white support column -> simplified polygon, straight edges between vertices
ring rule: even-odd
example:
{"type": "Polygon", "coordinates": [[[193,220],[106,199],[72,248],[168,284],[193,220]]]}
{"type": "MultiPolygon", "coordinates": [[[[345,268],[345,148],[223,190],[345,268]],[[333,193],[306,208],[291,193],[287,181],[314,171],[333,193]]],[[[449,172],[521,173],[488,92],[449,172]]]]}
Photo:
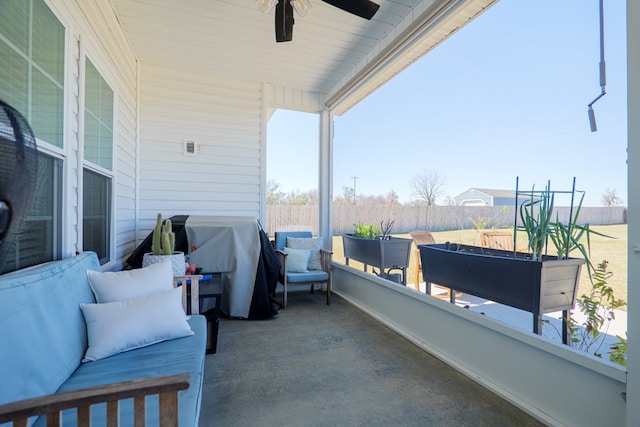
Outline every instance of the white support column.
{"type": "Polygon", "coordinates": [[[324,247],[328,249],[332,249],[333,222],[332,217],[333,212],[332,205],[333,183],[333,115],[329,110],[325,110],[320,113],[319,128],[319,187],[318,191],[319,201],[319,235],[324,237],[324,247]]]}
{"type": "Polygon", "coordinates": [[[268,96],[265,83],[261,83],[261,102],[260,125],[260,178],[259,211],[259,218],[263,227],[268,227],[267,220],[266,206],[267,168],[267,124],[274,110],[270,110],[266,100],[268,96]]]}
{"type": "Polygon", "coordinates": [[[628,334],[628,361],[626,426],[637,426],[640,419],[640,246],[640,48],[640,25],[640,3],[636,0],[627,0],[627,38],[628,120],[628,216],[628,334]]]}

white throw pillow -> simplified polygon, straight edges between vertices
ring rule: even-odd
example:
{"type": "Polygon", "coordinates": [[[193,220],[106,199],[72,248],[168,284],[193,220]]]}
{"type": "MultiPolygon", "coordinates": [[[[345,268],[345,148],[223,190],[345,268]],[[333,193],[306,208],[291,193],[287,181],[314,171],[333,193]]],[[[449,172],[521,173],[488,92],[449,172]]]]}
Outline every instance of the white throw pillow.
{"type": "Polygon", "coordinates": [[[321,237],[307,238],[303,238],[287,237],[287,245],[285,246],[295,249],[306,249],[311,251],[310,258],[308,264],[308,270],[322,270],[320,250],[323,244],[321,237]]]}
{"type": "Polygon", "coordinates": [[[288,255],[286,263],[287,268],[287,272],[294,272],[299,273],[308,272],[308,263],[310,256],[310,251],[308,250],[296,249],[285,247],[284,252],[288,255]]]}
{"type": "Polygon", "coordinates": [[[94,361],[126,351],[150,345],[162,341],[193,335],[182,306],[182,291],[179,287],[169,291],[127,300],[100,304],[79,304],[86,322],[88,339],[88,348],[82,362],[94,361]]]}
{"type": "Polygon", "coordinates": [[[173,276],[171,260],[168,259],[161,262],[155,263],[143,268],[116,272],[107,272],[87,271],[89,282],[96,299],[97,303],[106,303],[125,300],[153,294],[173,289],[173,276]]]}

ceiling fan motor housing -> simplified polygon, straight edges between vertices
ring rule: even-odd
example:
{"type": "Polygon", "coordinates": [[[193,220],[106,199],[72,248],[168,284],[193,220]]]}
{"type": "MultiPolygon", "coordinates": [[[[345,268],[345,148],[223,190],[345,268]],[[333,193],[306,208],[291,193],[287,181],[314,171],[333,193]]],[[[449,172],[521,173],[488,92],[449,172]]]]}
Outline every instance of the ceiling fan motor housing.
{"type": "MultiPolygon", "coordinates": [[[[290,0],[279,0],[275,7],[275,30],[276,42],[287,42],[293,40],[294,9],[290,0]]],[[[379,5],[369,0],[323,0],[324,2],[342,10],[360,17],[369,20],[375,15],[379,8],[379,5]]]]}
{"type": "Polygon", "coordinates": [[[280,0],[275,8],[275,28],[276,42],[284,42],[291,41],[293,37],[294,14],[292,4],[291,6],[290,0],[280,0]]]}

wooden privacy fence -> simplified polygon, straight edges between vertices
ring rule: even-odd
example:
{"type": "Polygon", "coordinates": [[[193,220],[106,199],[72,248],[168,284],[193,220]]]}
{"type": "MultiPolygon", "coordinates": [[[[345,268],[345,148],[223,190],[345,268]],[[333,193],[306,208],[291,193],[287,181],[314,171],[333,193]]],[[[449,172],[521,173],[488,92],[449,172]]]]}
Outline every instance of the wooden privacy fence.
{"type": "MultiPolygon", "coordinates": [[[[389,220],[394,220],[393,233],[402,234],[417,230],[438,231],[476,228],[476,224],[483,222],[483,228],[500,228],[513,226],[515,215],[515,207],[484,206],[374,206],[340,205],[333,208],[333,229],[335,235],[353,232],[355,223],[379,225],[389,220]]],[[[315,235],[319,234],[318,205],[267,205],[266,231],[271,235],[276,231],[289,231],[310,230],[315,235]]],[[[627,209],[623,207],[582,207],[578,222],[582,224],[599,225],[623,224],[627,223],[627,209]]],[[[569,207],[554,207],[560,218],[564,222],[569,217],[569,207]]]]}

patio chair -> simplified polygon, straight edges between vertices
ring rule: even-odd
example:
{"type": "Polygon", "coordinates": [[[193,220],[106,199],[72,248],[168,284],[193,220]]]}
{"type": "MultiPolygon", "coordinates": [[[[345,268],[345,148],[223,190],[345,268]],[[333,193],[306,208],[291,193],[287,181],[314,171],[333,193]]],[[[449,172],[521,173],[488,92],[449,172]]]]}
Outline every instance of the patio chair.
{"type": "Polygon", "coordinates": [[[288,290],[288,285],[310,285],[313,294],[315,284],[326,284],[326,304],[330,304],[332,270],[332,252],[322,248],[322,237],[312,237],[312,233],[307,231],[297,231],[295,232],[274,232],[274,245],[281,264],[281,268],[278,281],[283,285],[283,309],[287,308],[288,290]]]}
{"type": "MultiPolygon", "coordinates": [[[[514,250],[514,235],[512,230],[481,230],[478,239],[478,246],[501,250],[512,251],[514,250]]],[[[518,251],[526,250],[526,247],[522,248],[518,248],[518,251]]]]}
{"type": "MultiPolygon", "coordinates": [[[[430,244],[434,244],[436,243],[435,239],[431,233],[427,231],[414,231],[409,233],[414,242],[415,246],[414,254],[415,262],[415,282],[416,290],[420,291],[419,286],[422,270],[421,260],[418,245],[430,244]]],[[[435,284],[433,285],[441,288],[446,289],[446,294],[441,298],[450,298],[450,289],[435,284]]]]}

